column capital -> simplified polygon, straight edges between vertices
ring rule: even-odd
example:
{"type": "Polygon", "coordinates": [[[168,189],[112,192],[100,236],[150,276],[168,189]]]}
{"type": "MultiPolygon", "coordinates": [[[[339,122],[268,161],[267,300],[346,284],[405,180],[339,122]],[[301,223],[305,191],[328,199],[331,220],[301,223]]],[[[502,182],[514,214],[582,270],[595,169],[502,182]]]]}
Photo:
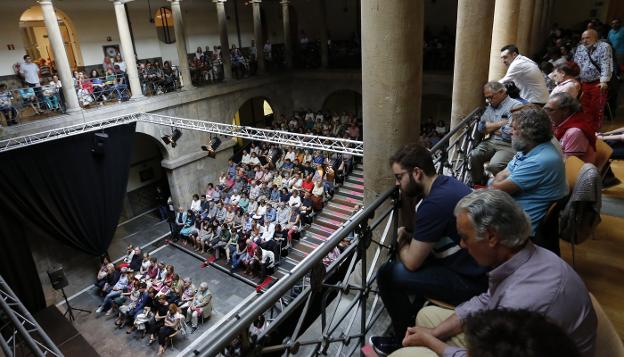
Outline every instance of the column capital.
{"type": "Polygon", "coordinates": [[[167,2],[172,3],[179,3],[183,1],[181,0],[166,0],[167,2]]]}
{"type": "Polygon", "coordinates": [[[133,0],[109,0],[109,1],[114,3],[117,4],[123,4],[128,3],[132,1],[135,1],[133,0]]]}
{"type": "Polygon", "coordinates": [[[37,0],[37,2],[41,5],[52,5],[52,0],[37,0]]]}
{"type": "Polygon", "coordinates": [[[290,0],[281,0],[280,3],[281,4],[283,5],[281,6],[288,6],[290,4],[290,0]]]}
{"type": "Polygon", "coordinates": [[[260,4],[262,3],[262,0],[251,0],[251,3],[257,4],[255,3],[260,4]]]}
{"type": "Polygon", "coordinates": [[[217,4],[220,3],[224,3],[228,0],[213,0],[213,3],[217,4]]]}

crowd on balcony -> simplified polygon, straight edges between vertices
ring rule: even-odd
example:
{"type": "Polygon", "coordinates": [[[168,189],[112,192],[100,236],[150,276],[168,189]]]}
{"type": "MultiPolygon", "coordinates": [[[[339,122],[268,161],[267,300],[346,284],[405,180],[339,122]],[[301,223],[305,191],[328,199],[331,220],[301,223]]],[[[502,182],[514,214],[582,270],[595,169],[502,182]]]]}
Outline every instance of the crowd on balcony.
{"type": "MultiPolygon", "coordinates": [[[[488,318],[492,321],[514,309],[553,321],[553,333],[562,336],[566,355],[592,356],[597,346],[597,316],[588,291],[578,274],[560,257],[559,237],[580,243],[591,235],[599,219],[600,181],[608,168],[600,144],[602,120],[609,93],[618,93],[618,58],[624,51],[624,32],[615,18],[608,33],[597,21],[590,21],[578,33],[554,27],[549,36],[542,65],[525,56],[512,43],[501,48],[501,60],[508,69],[500,80],[485,83],[482,88],[487,105],[474,127],[477,145],[467,156],[475,191],[455,178],[437,174],[431,154],[422,143],[406,145],[391,157],[391,169],[404,196],[419,199],[412,226],[398,228],[397,257],[380,267],[377,277],[380,295],[392,320],[393,336],[386,337],[374,336],[369,340],[377,352],[384,355],[397,351],[392,356],[450,355],[457,356],[473,355],[484,348],[494,355],[504,354],[501,349],[513,341],[498,341],[496,345],[486,347],[480,339],[486,339],[487,333],[476,335],[469,323],[472,316],[491,311],[488,318]],[[439,305],[453,305],[455,309],[445,309],[435,305],[422,308],[427,299],[439,305]]],[[[541,337],[532,332],[516,347],[531,355],[526,342],[541,337]]],[[[538,353],[548,350],[545,344],[538,353]]]]}
{"type": "Polygon", "coordinates": [[[180,277],[175,271],[175,267],[141,251],[140,247],[129,246],[127,254],[121,262],[115,265],[104,258],[100,269],[97,274],[95,286],[103,301],[96,311],[96,315],[114,316],[114,328],[123,329],[127,327],[126,334],[140,333],[142,338],[149,335],[149,346],[157,340],[159,344],[158,356],[163,354],[170,340],[182,331],[192,333],[198,328],[198,324],[210,318],[212,311],[212,295],[205,281],[196,286],[189,277],[180,277]]]}

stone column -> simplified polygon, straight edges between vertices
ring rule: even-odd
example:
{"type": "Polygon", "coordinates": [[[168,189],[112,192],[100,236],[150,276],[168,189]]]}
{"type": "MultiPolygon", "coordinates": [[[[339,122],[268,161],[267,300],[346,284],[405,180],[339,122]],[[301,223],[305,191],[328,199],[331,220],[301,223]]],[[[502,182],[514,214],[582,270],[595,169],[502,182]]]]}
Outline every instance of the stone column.
{"type": "Polygon", "coordinates": [[[286,68],[290,69],[293,65],[292,41],[290,31],[290,19],[289,10],[290,0],[282,0],[281,3],[282,7],[283,25],[283,34],[285,50],[284,52],[285,60],[285,64],[286,68]]]}
{"type": "Polygon", "coordinates": [[[365,204],[372,202],[377,195],[395,186],[394,178],[388,164],[388,157],[405,144],[419,140],[421,104],[424,7],[424,2],[409,0],[380,1],[376,0],[361,0],[362,36],[362,95],[364,152],[365,204]]]}
{"type": "Polygon", "coordinates": [[[232,78],[231,63],[231,59],[229,49],[229,43],[227,27],[227,20],[225,10],[225,2],[228,0],[212,0],[216,4],[220,38],[221,50],[221,56],[223,63],[224,76],[224,80],[229,80],[232,78]]]}
{"type": "Polygon", "coordinates": [[[58,23],[57,17],[51,0],[39,0],[48,34],[48,38],[52,47],[57,71],[62,84],[62,88],[65,100],[66,111],[69,112],[80,110],[77,94],[74,88],[71,69],[58,23]]]}
{"type": "Polygon", "coordinates": [[[489,80],[497,80],[503,77],[506,72],[506,67],[502,62],[500,58],[500,49],[504,46],[510,44],[515,44],[517,38],[518,20],[518,16],[520,8],[520,0],[496,0],[495,7],[493,25],[491,47],[490,53],[489,80]]]}
{"type": "Polygon", "coordinates": [[[258,73],[263,73],[265,69],[264,60],[263,47],[264,49],[264,42],[262,34],[261,4],[261,0],[253,0],[252,4],[253,6],[253,17],[254,27],[255,43],[257,58],[258,73]]]}
{"type": "Polygon", "coordinates": [[[488,80],[489,57],[482,55],[490,51],[491,45],[493,17],[495,0],[458,0],[456,35],[451,118],[451,128],[455,127],[464,117],[477,107],[483,105],[481,86],[488,80]]]}
{"type": "Polygon", "coordinates": [[[321,60],[322,68],[328,68],[328,59],[329,55],[328,50],[328,32],[327,23],[326,4],[325,0],[320,0],[319,6],[320,8],[320,17],[321,33],[320,31],[321,60]]]}
{"type": "Polygon", "coordinates": [[[172,14],[174,22],[174,29],[176,41],[176,46],[178,54],[179,66],[180,74],[182,78],[183,90],[188,90],[194,88],[192,84],[188,61],[185,31],[180,3],[181,0],[168,0],[171,5],[172,14]]]}
{"type": "Polygon", "coordinates": [[[135,56],[124,4],[133,0],[114,0],[114,6],[119,34],[121,55],[126,64],[126,73],[129,81],[130,89],[132,93],[132,98],[138,98],[143,96],[139,79],[135,56]]]}
{"type": "Polygon", "coordinates": [[[521,0],[518,19],[518,25],[516,46],[519,48],[520,53],[528,56],[532,53],[530,47],[531,36],[532,26],[532,22],[534,11],[535,0],[521,0]]]}
{"type": "Polygon", "coordinates": [[[544,0],[535,0],[534,7],[533,16],[531,26],[530,48],[530,52],[528,52],[531,56],[535,56],[536,52],[540,49],[538,44],[540,41],[541,32],[540,25],[542,21],[544,0]]]}

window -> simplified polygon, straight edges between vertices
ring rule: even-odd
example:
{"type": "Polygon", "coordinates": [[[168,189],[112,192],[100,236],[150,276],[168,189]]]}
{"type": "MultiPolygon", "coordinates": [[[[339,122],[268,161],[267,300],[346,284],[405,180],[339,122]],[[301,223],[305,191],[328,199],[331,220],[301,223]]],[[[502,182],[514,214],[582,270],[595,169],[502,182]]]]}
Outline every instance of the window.
{"type": "Polygon", "coordinates": [[[165,7],[162,7],[155,11],[154,22],[156,27],[159,40],[167,44],[171,44],[175,42],[175,36],[172,13],[170,9],[165,7]]]}

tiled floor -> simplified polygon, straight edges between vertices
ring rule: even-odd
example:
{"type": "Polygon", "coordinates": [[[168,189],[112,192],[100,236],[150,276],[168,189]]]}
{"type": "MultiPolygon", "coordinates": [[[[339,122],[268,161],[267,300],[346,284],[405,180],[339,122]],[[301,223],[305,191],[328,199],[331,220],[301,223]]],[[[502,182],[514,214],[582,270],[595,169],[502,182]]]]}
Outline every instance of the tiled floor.
{"type": "MultiPolygon", "coordinates": [[[[174,265],[177,273],[184,277],[190,277],[197,286],[203,281],[207,282],[213,295],[213,304],[214,308],[212,317],[200,326],[196,332],[187,336],[179,336],[174,339],[174,348],[169,348],[165,356],[174,356],[200,336],[246,298],[255,293],[253,288],[212,267],[202,268],[199,260],[179,250],[165,245],[154,254],[159,260],[174,265]]],[[[125,330],[115,329],[113,316],[104,316],[96,317],[94,312],[90,314],[78,313],[75,325],[77,329],[101,356],[154,356],[158,350],[158,343],[147,346],[148,338],[141,339],[139,334],[126,335],[125,330]]],[[[69,303],[73,306],[83,308],[94,311],[101,302],[102,298],[98,297],[92,289],[79,295],[69,303]]],[[[59,308],[64,312],[64,305],[59,308]]]]}

